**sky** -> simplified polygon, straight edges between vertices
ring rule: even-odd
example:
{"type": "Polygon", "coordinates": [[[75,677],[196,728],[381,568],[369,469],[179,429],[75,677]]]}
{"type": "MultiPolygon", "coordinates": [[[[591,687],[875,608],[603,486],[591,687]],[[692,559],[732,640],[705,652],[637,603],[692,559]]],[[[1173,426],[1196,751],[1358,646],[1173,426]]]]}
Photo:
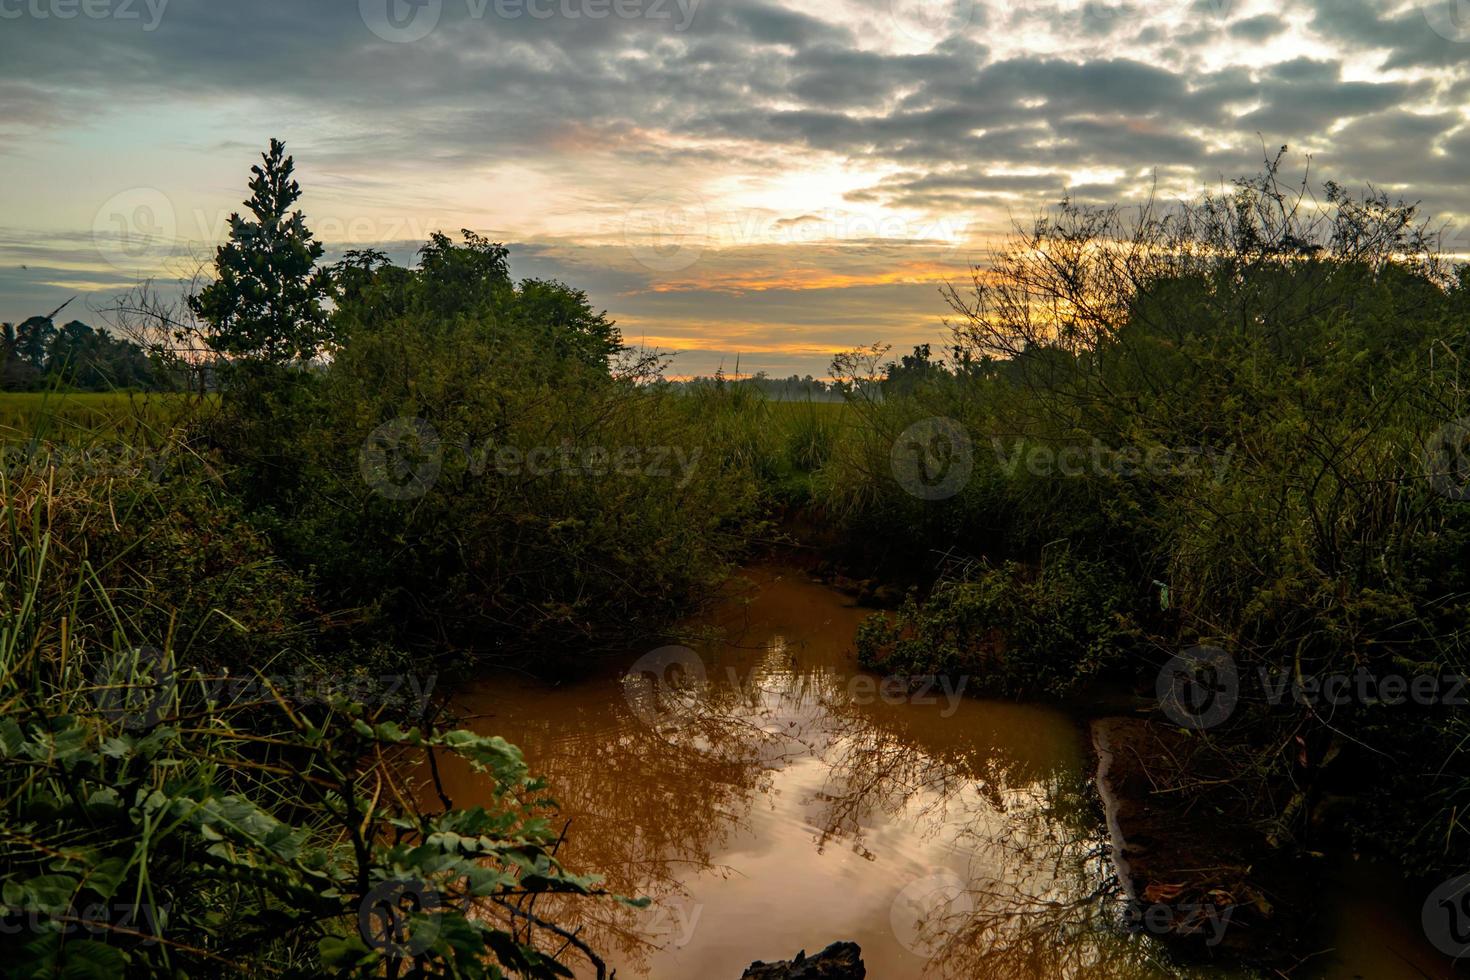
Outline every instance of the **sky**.
{"type": "Polygon", "coordinates": [[[284,140],[296,161],[307,222],[333,255],[372,244],[406,263],[432,231],[468,228],[510,246],[512,275],[563,278],[615,318],[629,342],[677,353],[670,374],[752,373],[825,375],[834,352],[881,341],[902,349],[945,339],[942,283],[963,279],[1007,233],[1064,197],[1096,204],[1188,197],[1259,169],[1266,151],[1288,144],[1292,169],[1416,200],[1446,228],[1451,250],[1470,250],[1470,0],[1150,0],[1134,3],[1070,0],[309,0],[0,0],[0,320],[19,320],[77,297],[65,315],[102,325],[110,301],[143,278],[173,284],[207,261],[245,195],[249,168],[273,136],[284,140]]]}

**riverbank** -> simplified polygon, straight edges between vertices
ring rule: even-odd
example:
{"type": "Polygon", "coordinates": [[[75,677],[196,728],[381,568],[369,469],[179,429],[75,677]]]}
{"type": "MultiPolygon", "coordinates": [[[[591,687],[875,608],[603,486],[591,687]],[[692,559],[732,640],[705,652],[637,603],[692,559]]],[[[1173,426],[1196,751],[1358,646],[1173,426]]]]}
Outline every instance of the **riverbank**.
{"type": "MultiPolygon", "coordinates": [[[[852,641],[868,611],[793,563],[748,566],[713,605],[678,625],[674,645],[632,652],[558,684],[506,673],[487,675],[454,692],[454,708],[479,730],[501,734],[521,745],[572,824],[563,851],[570,861],[604,870],[613,890],[652,897],[651,908],[573,920],[626,976],[737,978],[753,959],[777,960],[839,940],[858,942],[870,976],[901,979],[927,976],[1252,977],[1250,935],[1237,919],[1207,963],[1148,929],[1127,931],[1127,887],[1116,875],[1085,717],[1053,707],[972,698],[957,683],[895,684],[859,668],[852,641]]],[[[1437,975],[1424,950],[1401,945],[1305,958],[1294,976],[1414,978],[1437,975]]],[[[1329,895],[1315,914],[1281,901],[1275,915],[1317,924],[1322,949],[1330,932],[1383,935],[1372,920],[1401,921],[1350,889],[1329,895]]],[[[1176,838],[1199,845],[1219,829],[1196,813],[1180,816],[1176,838]]],[[[474,801],[477,783],[469,771],[445,771],[445,789],[457,800],[474,801]]],[[[1158,813],[1157,803],[1130,788],[1130,799],[1158,813]]],[[[1174,815],[1159,815],[1159,834],[1176,825],[1174,815]]]]}

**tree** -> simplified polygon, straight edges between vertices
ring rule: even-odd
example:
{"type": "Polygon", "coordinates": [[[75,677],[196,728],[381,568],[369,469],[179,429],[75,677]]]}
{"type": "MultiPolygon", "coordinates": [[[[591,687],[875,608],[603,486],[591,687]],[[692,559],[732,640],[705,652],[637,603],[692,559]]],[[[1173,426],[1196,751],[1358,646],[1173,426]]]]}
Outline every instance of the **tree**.
{"type": "Polygon", "coordinates": [[[154,367],[141,347],[126,340],[112,337],[106,330],[96,330],[87,324],[74,320],[61,327],[54,336],[45,363],[45,375],[49,383],[53,381],[70,388],[88,391],[103,391],[120,389],[153,388],[156,383],[154,367]]]}
{"type": "Polygon", "coordinates": [[[331,269],[335,303],[334,335],[347,344],[362,332],[406,329],[405,316],[417,330],[443,330],[462,320],[478,324],[488,343],[521,343],[544,364],[579,364],[607,374],[610,360],[626,349],[615,323],[592,306],[585,292],[557,280],[525,279],[515,283],[510,274],[507,247],[466,229],[460,245],[442,233],[435,233],[419,251],[419,267],[409,270],[391,264],[384,253],[372,250],[351,251],[331,269]]]}
{"type": "Polygon", "coordinates": [[[914,347],[912,354],[903,355],[898,362],[889,362],[885,367],[886,372],[882,385],[886,395],[911,394],[926,382],[944,373],[944,365],[942,359],[937,361],[933,359],[931,345],[926,343],[914,347]]]}
{"type": "Polygon", "coordinates": [[[216,352],[274,363],[308,360],[320,352],[331,342],[330,322],[320,303],[330,289],[327,271],[315,267],[324,250],[306,226],[302,212],[291,209],[301,195],[299,184],[292,178],[294,163],[281,141],[272,139],[262,164],[252,168],[251,197],[245,204],[254,219],[231,214],[229,241],[216,252],[217,280],[189,299],[190,309],[209,326],[207,342],[216,352]]]}
{"type": "Polygon", "coordinates": [[[51,317],[33,316],[22,322],[18,330],[16,348],[17,355],[32,367],[39,370],[44,368],[49,350],[57,332],[51,317]]]}
{"type": "Polygon", "coordinates": [[[515,315],[520,324],[540,334],[540,340],[556,357],[574,359],[600,370],[605,370],[610,359],[625,349],[620,332],[604,312],[595,312],[584,291],[555,280],[526,279],[521,282],[516,294],[515,315]]]}

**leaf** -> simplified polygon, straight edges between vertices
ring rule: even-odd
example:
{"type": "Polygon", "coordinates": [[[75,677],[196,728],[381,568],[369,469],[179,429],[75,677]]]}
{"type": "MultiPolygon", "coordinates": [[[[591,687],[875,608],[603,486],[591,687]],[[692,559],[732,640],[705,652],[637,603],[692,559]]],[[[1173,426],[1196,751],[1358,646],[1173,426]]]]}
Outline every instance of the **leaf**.
{"type": "Polygon", "coordinates": [[[64,962],[58,974],[63,980],[89,980],[96,978],[107,980],[124,975],[131,958],[121,949],[91,939],[81,939],[68,942],[60,949],[64,962]]]}
{"type": "Polygon", "coordinates": [[[26,911],[37,911],[53,915],[63,913],[69,907],[78,887],[78,880],[66,875],[53,874],[34,877],[23,882],[22,909],[26,911]]]}

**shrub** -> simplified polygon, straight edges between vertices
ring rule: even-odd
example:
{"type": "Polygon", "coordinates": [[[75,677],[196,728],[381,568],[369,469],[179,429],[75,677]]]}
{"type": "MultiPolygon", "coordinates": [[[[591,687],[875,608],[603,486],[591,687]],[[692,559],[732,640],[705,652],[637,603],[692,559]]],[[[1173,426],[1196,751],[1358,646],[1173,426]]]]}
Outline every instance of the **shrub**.
{"type": "Polygon", "coordinates": [[[972,689],[1010,696],[1065,695],[1122,661],[1135,630],[1128,617],[1131,597],[1121,583],[1117,569],[1061,553],[1033,573],[1012,561],[997,567],[971,565],[939,581],[922,605],[911,595],[896,615],[878,614],[863,622],[856,640],[862,665],[891,674],[968,676],[972,689]]]}
{"type": "Polygon", "coordinates": [[[371,626],[413,644],[472,647],[477,655],[546,661],[594,647],[616,647],[663,625],[710,589],[739,545],[736,531],[758,501],[751,459],[675,394],[647,383],[646,363],[615,373],[605,358],[610,328],[576,297],[558,304],[546,282],[517,287],[509,280],[502,251],[474,239],[463,247],[435,240],[421,269],[359,269],[339,315],[351,324],[332,363],[315,372],[262,372],[258,380],[229,392],[209,431],[254,513],[295,567],[315,570],[324,602],[364,612],[371,626]]]}
{"type": "Polygon", "coordinates": [[[496,965],[528,977],[571,976],[567,969],[527,942],[526,922],[557,931],[515,902],[538,892],[595,895],[596,882],[562,870],[541,784],[531,779],[518,750],[499,739],[467,732],[399,727],[388,704],[371,709],[339,697],[300,703],[260,676],[277,653],[310,654],[309,637],[293,627],[308,602],[303,582],[284,569],[219,490],[178,463],[160,480],[142,465],[104,470],[18,466],[0,475],[0,800],[0,972],[7,976],[129,976],[254,974],[268,969],[296,976],[343,975],[500,976],[496,965]],[[422,806],[407,773],[437,754],[461,755],[489,781],[491,804],[468,809],[422,806]],[[257,680],[248,698],[220,685],[222,672],[257,680]]]}

